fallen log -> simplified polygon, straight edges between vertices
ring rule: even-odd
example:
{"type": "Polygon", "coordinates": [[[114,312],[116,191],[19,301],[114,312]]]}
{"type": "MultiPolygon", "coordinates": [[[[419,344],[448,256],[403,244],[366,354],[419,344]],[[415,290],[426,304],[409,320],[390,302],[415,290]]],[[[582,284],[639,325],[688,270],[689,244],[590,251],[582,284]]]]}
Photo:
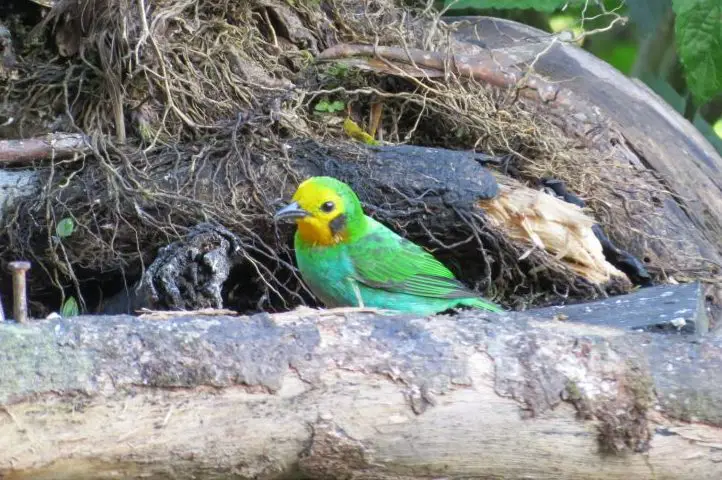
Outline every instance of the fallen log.
{"type": "Polygon", "coordinates": [[[81,317],[0,325],[0,349],[4,359],[0,375],[0,478],[228,478],[418,478],[661,479],[722,479],[722,338],[688,339],[687,335],[640,333],[566,322],[533,319],[517,314],[497,317],[478,312],[423,318],[362,311],[301,309],[283,314],[236,317],[193,315],[81,317]]]}
{"type": "Polygon", "coordinates": [[[561,320],[575,321],[624,329],[647,330],[660,332],[673,331],[703,335],[709,332],[710,322],[701,283],[695,282],[678,286],[664,285],[647,288],[625,295],[612,297],[594,302],[555,306],[535,309],[529,313],[536,317],[555,317],[561,320]]]}

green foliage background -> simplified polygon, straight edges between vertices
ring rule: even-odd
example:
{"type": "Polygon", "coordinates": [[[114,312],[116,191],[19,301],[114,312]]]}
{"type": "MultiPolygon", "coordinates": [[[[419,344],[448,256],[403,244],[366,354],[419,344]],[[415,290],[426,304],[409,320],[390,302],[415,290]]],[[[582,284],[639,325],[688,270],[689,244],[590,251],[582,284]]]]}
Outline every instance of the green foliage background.
{"type": "Polygon", "coordinates": [[[515,20],[549,32],[570,30],[576,35],[607,27],[618,16],[628,17],[629,22],[618,22],[613,28],[584,37],[582,47],[609,63],[622,72],[643,81],[696,126],[722,154],[722,0],[436,0],[436,8],[445,9],[445,15],[487,15],[515,20]]]}

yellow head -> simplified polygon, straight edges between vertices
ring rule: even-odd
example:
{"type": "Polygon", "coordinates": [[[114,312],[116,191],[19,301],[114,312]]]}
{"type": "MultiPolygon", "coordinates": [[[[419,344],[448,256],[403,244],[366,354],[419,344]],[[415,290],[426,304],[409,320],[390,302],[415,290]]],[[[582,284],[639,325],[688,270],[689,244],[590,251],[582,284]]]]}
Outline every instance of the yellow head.
{"type": "Polygon", "coordinates": [[[292,203],[278,211],[274,219],[292,219],[296,222],[301,240],[309,244],[322,245],[331,245],[347,241],[362,228],[364,217],[363,211],[357,196],[349,186],[333,177],[310,177],[301,183],[292,198],[292,203]]]}

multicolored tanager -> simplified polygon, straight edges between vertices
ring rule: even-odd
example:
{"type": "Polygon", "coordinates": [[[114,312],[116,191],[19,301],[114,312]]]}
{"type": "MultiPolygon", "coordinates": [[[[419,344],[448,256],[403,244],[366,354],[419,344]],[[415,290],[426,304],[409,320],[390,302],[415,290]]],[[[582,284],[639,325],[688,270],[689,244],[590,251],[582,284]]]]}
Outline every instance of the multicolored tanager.
{"type": "Polygon", "coordinates": [[[501,313],[501,308],[482,298],[458,281],[450,270],[421,247],[401,237],[385,226],[364,213],[358,197],[348,185],[333,177],[310,177],[300,184],[289,205],[279,210],[274,219],[293,219],[298,227],[295,236],[295,256],[302,278],[314,294],[328,307],[358,306],[392,310],[425,315],[441,312],[455,307],[468,306],[501,313]]]}

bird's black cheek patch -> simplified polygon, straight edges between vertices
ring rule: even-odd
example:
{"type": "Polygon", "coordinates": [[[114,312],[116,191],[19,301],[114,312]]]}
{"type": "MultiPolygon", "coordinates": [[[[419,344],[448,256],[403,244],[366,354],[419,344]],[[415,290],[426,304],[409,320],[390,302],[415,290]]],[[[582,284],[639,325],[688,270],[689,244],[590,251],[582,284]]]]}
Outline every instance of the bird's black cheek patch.
{"type": "Polygon", "coordinates": [[[328,223],[332,234],[332,235],[336,235],[343,231],[346,227],[347,223],[347,218],[345,214],[340,214],[328,223]]]}

